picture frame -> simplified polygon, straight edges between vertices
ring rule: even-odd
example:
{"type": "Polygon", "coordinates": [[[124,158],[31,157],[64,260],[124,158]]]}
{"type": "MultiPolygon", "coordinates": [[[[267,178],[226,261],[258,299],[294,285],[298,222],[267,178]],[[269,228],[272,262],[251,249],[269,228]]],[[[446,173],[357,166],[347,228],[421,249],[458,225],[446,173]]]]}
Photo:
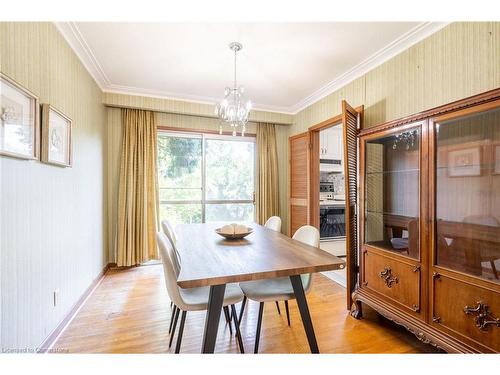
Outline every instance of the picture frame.
{"type": "Polygon", "coordinates": [[[40,116],[39,97],[0,71],[0,156],[5,156],[29,160],[34,160],[39,159],[40,116]]]}
{"type": "Polygon", "coordinates": [[[482,152],[481,146],[472,146],[474,147],[469,147],[458,149],[448,151],[447,157],[448,159],[448,177],[474,177],[481,176],[482,152]]]}
{"type": "Polygon", "coordinates": [[[42,104],[42,117],[41,156],[41,161],[45,163],[63,167],[72,167],[72,120],[63,113],[49,104],[42,104]]]}

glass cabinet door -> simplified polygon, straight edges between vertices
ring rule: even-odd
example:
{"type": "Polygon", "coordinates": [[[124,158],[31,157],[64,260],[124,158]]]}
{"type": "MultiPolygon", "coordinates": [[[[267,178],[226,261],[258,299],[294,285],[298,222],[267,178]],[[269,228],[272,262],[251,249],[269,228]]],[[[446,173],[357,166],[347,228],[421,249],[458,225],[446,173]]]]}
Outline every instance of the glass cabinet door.
{"type": "Polygon", "coordinates": [[[436,215],[436,265],[499,282],[500,258],[500,108],[486,111],[435,123],[434,128],[435,138],[436,178],[436,201],[435,205],[436,215]]]}
{"type": "Polygon", "coordinates": [[[410,257],[419,260],[419,203],[420,149],[421,127],[417,126],[377,138],[367,140],[365,144],[365,184],[364,198],[365,222],[364,239],[365,243],[395,253],[410,257]]]}

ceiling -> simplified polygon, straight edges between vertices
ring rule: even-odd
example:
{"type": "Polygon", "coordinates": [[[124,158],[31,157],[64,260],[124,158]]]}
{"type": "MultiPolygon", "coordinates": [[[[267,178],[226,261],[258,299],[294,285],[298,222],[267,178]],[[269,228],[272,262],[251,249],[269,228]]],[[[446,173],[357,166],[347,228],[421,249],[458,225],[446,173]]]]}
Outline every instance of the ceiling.
{"type": "Polygon", "coordinates": [[[279,23],[117,23],[113,22],[79,23],[57,23],[58,27],[82,61],[104,91],[205,102],[214,102],[222,98],[224,87],[232,85],[233,69],[233,52],[227,47],[230,42],[237,41],[243,44],[243,49],[238,55],[238,83],[244,86],[247,95],[257,109],[294,113],[352,80],[444,26],[440,23],[387,22],[279,23]]]}

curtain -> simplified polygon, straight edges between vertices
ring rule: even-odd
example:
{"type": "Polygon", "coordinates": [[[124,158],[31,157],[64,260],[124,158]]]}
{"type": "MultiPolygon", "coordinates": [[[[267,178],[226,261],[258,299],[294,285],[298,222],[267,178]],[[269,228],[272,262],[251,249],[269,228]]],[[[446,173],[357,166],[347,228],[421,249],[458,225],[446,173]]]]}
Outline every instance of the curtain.
{"type": "Polygon", "coordinates": [[[257,126],[256,141],[258,162],[257,165],[257,171],[256,208],[256,219],[259,224],[264,224],[268,218],[275,215],[279,217],[279,196],[278,173],[278,167],[275,124],[269,124],[259,123],[257,126]]]}
{"type": "Polygon", "coordinates": [[[132,109],[122,109],[122,125],[123,135],[120,170],[119,186],[118,217],[116,260],[118,266],[131,266],[138,265],[152,259],[158,259],[158,254],[156,240],[156,232],[159,225],[158,220],[159,202],[156,166],[157,160],[157,132],[154,112],[132,109]]]}

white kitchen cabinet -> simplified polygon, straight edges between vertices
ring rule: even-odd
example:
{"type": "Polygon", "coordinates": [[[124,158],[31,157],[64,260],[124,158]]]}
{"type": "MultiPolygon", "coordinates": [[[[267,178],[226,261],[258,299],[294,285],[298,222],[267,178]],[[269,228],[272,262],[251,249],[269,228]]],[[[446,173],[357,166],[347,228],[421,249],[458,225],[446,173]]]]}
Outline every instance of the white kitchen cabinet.
{"type": "Polygon", "coordinates": [[[343,156],[343,147],[341,127],[340,126],[336,126],[329,129],[325,132],[324,137],[325,147],[326,151],[323,156],[324,159],[342,160],[343,156]]]}
{"type": "Polygon", "coordinates": [[[320,134],[320,158],[323,159],[329,159],[330,152],[329,151],[329,145],[331,149],[332,148],[333,142],[330,129],[326,129],[328,130],[321,131],[320,134]]]}
{"type": "Polygon", "coordinates": [[[320,159],[326,159],[327,147],[327,140],[326,131],[321,131],[319,135],[320,135],[320,159]]]}
{"type": "Polygon", "coordinates": [[[343,168],[343,147],[342,130],[341,126],[336,126],[320,132],[320,157],[324,162],[320,164],[320,171],[331,172],[342,172],[343,168]]]}

